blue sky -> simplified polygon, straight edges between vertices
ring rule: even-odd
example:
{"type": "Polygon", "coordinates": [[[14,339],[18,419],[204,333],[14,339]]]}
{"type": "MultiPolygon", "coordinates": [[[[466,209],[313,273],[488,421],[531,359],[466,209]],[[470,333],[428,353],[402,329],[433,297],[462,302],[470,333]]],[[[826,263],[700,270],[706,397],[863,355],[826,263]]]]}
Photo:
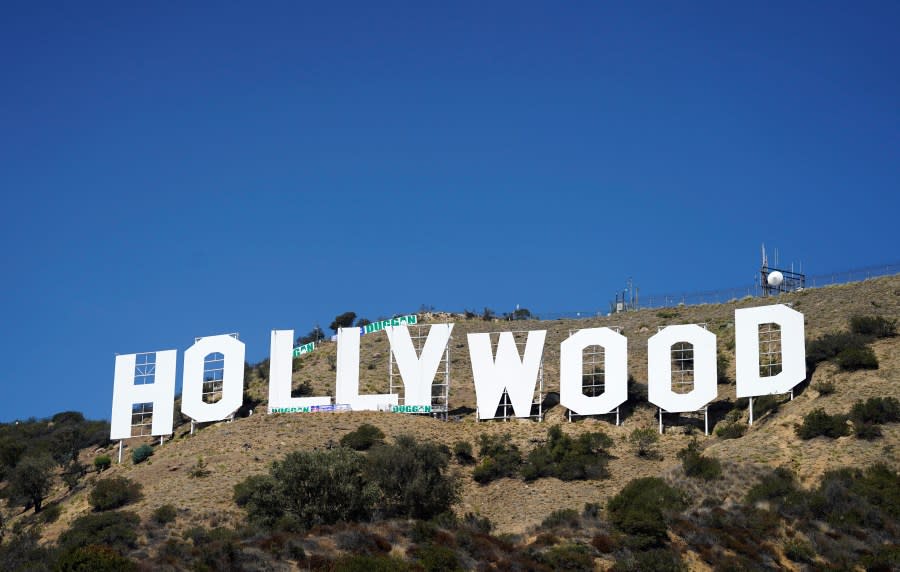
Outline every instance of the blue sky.
{"type": "Polygon", "coordinates": [[[270,329],[294,328],[298,335],[348,309],[370,318],[414,311],[424,304],[446,309],[526,307],[543,312],[603,308],[629,275],[648,294],[747,285],[757,267],[762,241],[812,274],[897,260],[900,172],[900,3],[886,2],[655,3],[455,2],[451,3],[9,2],[0,7],[0,241],[2,245],[0,421],[76,409],[96,418],[109,418],[115,353],[187,348],[196,336],[239,331],[251,362],[267,357],[270,329]]]}

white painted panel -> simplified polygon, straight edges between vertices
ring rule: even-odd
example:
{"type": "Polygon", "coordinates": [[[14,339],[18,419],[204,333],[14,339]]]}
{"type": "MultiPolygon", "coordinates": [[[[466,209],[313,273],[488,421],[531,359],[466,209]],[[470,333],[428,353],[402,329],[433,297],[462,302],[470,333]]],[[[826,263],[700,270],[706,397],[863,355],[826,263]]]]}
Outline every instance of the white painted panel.
{"type": "Polygon", "coordinates": [[[293,353],[293,330],[271,330],[269,381],[269,401],[268,406],[270,410],[274,408],[292,408],[331,405],[331,396],[320,397],[316,396],[296,397],[291,396],[293,353]]]}
{"type": "Polygon", "coordinates": [[[229,335],[215,335],[201,338],[185,351],[184,360],[182,398],[182,413],[198,422],[211,422],[227,419],[239,409],[243,402],[243,395],[245,352],[245,343],[229,335]],[[203,389],[204,363],[205,357],[213,353],[220,353],[224,356],[222,398],[214,404],[205,403],[202,398],[203,389]]]}
{"type": "Polygon", "coordinates": [[[131,438],[132,405],[139,403],[153,403],[153,411],[151,432],[153,436],[168,435],[172,433],[174,404],[177,350],[156,351],[154,383],[134,386],[135,374],[136,354],[117,355],[115,361],[114,388],[111,421],[110,440],[131,438]]]}
{"type": "Polygon", "coordinates": [[[667,326],[648,340],[648,400],[668,412],[685,412],[698,411],[717,397],[716,335],[697,325],[667,326]],[[694,390],[683,395],[672,391],[671,349],[674,343],[687,342],[693,344],[694,360],[694,390]]]}
{"type": "Polygon", "coordinates": [[[736,388],[736,397],[752,397],[764,395],[786,393],[806,378],[805,349],[805,331],[803,314],[784,305],[779,304],[752,308],[735,310],[736,388]],[[759,365],[759,325],[765,323],[777,323],[781,329],[782,371],[774,376],[761,377],[759,365]]]}
{"type": "Polygon", "coordinates": [[[501,332],[495,358],[492,354],[490,333],[467,334],[475,387],[479,419],[492,419],[502,397],[503,391],[507,390],[515,417],[529,417],[546,334],[546,330],[529,331],[524,352],[524,357],[520,357],[513,334],[509,332],[501,332]]]}
{"type": "Polygon", "coordinates": [[[579,415],[588,415],[609,413],[627,400],[627,339],[622,335],[606,327],[584,329],[580,330],[561,343],[560,350],[560,404],[579,415]],[[591,397],[584,395],[582,387],[583,365],[583,352],[586,347],[596,345],[604,348],[604,377],[605,387],[602,395],[591,397]]]}

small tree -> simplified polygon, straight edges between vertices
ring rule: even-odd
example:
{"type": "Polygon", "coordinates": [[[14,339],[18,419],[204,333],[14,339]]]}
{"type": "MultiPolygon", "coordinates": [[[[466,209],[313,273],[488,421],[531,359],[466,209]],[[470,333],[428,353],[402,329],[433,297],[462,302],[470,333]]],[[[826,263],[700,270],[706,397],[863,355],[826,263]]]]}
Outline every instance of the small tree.
{"type": "Polygon", "coordinates": [[[329,327],[336,332],[337,332],[339,328],[346,328],[352,326],[354,321],[356,318],[356,312],[348,311],[336,316],[334,320],[329,327]]]}
{"type": "Polygon", "coordinates": [[[659,436],[657,432],[651,428],[635,428],[629,436],[629,442],[634,446],[636,455],[643,458],[647,458],[655,456],[656,450],[656,445],[659,440],[659,436]]]}
{"type": "Polygon", "coordinates": [[[16,495],[26,500],[28,504],[34,506],[34,513],[40,513],[43,501],[51,489],[53,480],[52,471],[55,462],[49,457],[44,455],[23,458],[17,465],[10,478],[11,491],[16,495]]]}

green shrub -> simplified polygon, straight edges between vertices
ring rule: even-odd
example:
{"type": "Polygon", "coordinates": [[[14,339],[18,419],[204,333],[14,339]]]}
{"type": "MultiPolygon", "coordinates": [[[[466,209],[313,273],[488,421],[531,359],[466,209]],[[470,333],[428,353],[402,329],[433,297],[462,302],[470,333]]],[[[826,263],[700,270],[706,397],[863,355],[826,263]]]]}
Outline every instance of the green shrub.
{"type": "Polygon", "coordinates": [[[815,551],[810,543],[797,539],[793,539],[785,542],[783,547],[785,555],[792,561],[806,563],[811,563],[815,557],[815,551]]]}
{"type": "Polygon", "coordinates": [[[128,572],[138,570],[135,562],[106,546],[96,545],[90,545],[64,552],[59,557],[54,567],[57,572],[128,572]]]}
{"type": "Polygon", "coordinates": [[[850,323],[852,333],[870,336],[878,338],[892,337],[896,335],[896,320],[889,320],[879,316],[852,316],[850,323]]]}
{"type": "Polygon", "coordinates": [[[687,569],[680,557],[677,553],[671,550],[663,548],[655,548],[647,550],[643,550],[633,553],[630,558],[626,557],[616,561],[615,571],[629,572],[643,572],[647,571],[660,572],[682,572],[687,569]]]}
{"type": "Polygon", "coordinates": [[[474,458],[472,445],[467,441],[458,441],[454,444],[453,451],[454,455],[459,463],[465,465],[470,465],[475,463],[475,458],[474,458]]]}
{"type": "Polygon", "coordinates": [[[98,472],[102,472],[107,469],[111,466],[111,459],[109,455],[100,455],[95,457],[93,463],[95,467],[98,472]]]}
{"type": "Polygon", "coordinates": [[[813,367],[820,362],[835,358],[841,352],[848,349],[860,349],[865,348],[870,339],[870,337],[850,332],[839,332],[826,334],[807,344],[806,353],[806,360],[808,364],[813,367]]]}
{"type": "Polygon", "coordinates": [[[868,347],[850,348],[841,351],[837,356],[836,360],[840,368],[845,371],[853,371],[866,369],[871,370],[878,369],[879,366],[877,358],[872,349],[868,347]]]}
{"type": "Polygon", "coordinates": [[[642,457],[646,458],[655,456],[655,447],[659,440],[658,432],[652,428],[636,428],[629,434],[629,441],[635,449],[635,453],[638,457],[642,457]]]}
{"type": "Polygon", "coordinates": [[[483,484],[500,478],[515,476],[522,462],[522,456],[518,447],[510,441],[510,436],[506,434],[498,436],[491,436],[483,434],[478,437],[480,463],[476,466],[473,472],[473,477],[476,482],[483,484]]]}
{"type": "Polygon", "coordinates": [[[853,423],[858,425],[869,424],[881,424],[895,422],[900,422],[900,401],[893,397],[875,397],[867,399],[865,402],[858,400],[852,407],[850,413],[850,418],[853,423]]]}
{"type": "Polygon", "coordinates": [[[607,466],[609,455],[606,449],[612,445],[612,440],[602,432],[584,433],[575,438],[565,434],[558,424],[548,430],[547,442],[534,448],[528,455],[521,469],[521,476],[528,481],[545,477],[554,477],[566,481],[593,478],[603,478],[608,476],[607,466]]]}
{"type": "Polygon", "coordinates": [[[154,521],[160,524],[166,524],[175,521],[177,514],[176,508],[171,504],[165,504],[155,509],[152,516],[154,521]]]}
{"type": "Polygon", "coordinates": [[[364,554],[368,555],[381,554],[386,554],[390,552],[392,547],[390,541],[378,534],[358,527],[354,527],[336,534],[336,544],[339,549],[352,554],[364,554]]]}
{"type": "Polygon", "coordinates": [[[484,517],[471,512],[466,512],[460,524],[461,528],[474,532],[484,534],[488,534],[493,530],[494,526],[488,517],[484,517]]]}
{"type": "Polygon", "coordinates": [[[132,451],[132,460],[134,464],[138,464],[144,461],[153,455],[153,450],[151,446],[147,444],[143,444],[132,451]]]}
{"type": "Polygon", "coordinates": [[[790,470],[783,467],[779,467],[761,478],[760,482],[755,485],[748,491],[746,499],[748,504],[753,504],[760,501],[768,501],[783,500],[794,494],[798,493],[797,483],[794,475],[790,470]]]}
{"type": "Polygon", "coordinates": [[[189,478],[204,478],[210,475],[211,473],[202,457],[198,457],[197,462],[189,469],[188,474],[189,478]]]}
{"type": "Polygon", "coordinates": [[[833,394],[836,390],[835,383],[831,380],[823,380],[812,387],[821,395],[824,396],[833,394]]]}
{"type": "Polygon", "coordinates": [[[715,434],[722,439],[734,439],[742,437],[747,432],[747,424],[736,422],[717,426],[715,430],[715,434]]]}
{"type": "Polygon", "coordinates": [[[779,397],[774,395],[763,395],[753,399],[753,408],[754,416],[757,420],[762,417],[768,412],[776,413],[780,405],[779,397]]]}
{"type": "Polygon", "coordinates": [[[141,485],[125,477],[116,476],[100,480],[94,487],[89,496],[89,502],[95,511],[103,511],[115,509],[136,501],[142,498],[141,489],[141,485]]]}
{"type": "Polygon", "coordinates": [[[600,503],[594,502],[588,502],[584,505],[582,513],[584,517],[589,518],[599,518],[601,510],[601,506],[600,503]]]}
{"type": "Polygon", "coordinates": [[[340,445],[357,451],[362,451],[367,450],[376,444],[382,443],[385,435],[377,426],[366,423],[360,425],[357,429],[343,436],[340,441],[340,445]]]}
{"type": "Polygon", "coordinates": [[[874,424],[864,424],[858,425],[854,424],[854,434],[857,438],[867,440],[873,440],[881,437],[883,433],[880,425],[874,424]]]}
{"type": "Polygon", "coordinates": [[[410,569],[408,564],[402,560],[388,556],[378,555],[348,555],[337,560],[334,564],[333,572],[403,572],[410,569]]]}
{"type": "Polygon", "coordinates": [[[420,545],[413,548],[410,553],[419,565],[427,572],[446,572],[462,570],[459,560],[455,551],[447,547],[428,543],[430,544],[420,545]]]}
{"type": "Polygon", "coordinates": [[[662,479],[654,477],[645,477],[630,481],[617,495],[610,498],[607,505],[610,521],[618,528],[630,536],[627,541],[632,547],[643,548],[662,544],[666,539],[666,516],[668,512],[680,510],[686,506],[682,493],[666,484],[662,479]]]}
{"type": "Polygon", "coordinates": [[[552,547],[541,555],[540,560],[553,570],[564,570],[590,572],[594,570],[594,562],[591,549],[584,545],[571,543],[552,547]]]}
{"type": "Polygon", "coordinates": [[[273,462],[268,475],[254,475],[234,486],[234,497],[237,504],[247,509],[250,521],[270,527],[276,526],[287,528],[310,527],[316,524],[330,524],[340,521],[351,522],[369,518],[379,494],[378,488],[367,480],[364,474],[365,458],[360,454],[345,447],[322,451],[297,451],[290,453],[281,461],[273,462]]]}
{"type": "Polygon", "coordinates": [[[831,438],[836,438],[850,434],[850,429],[846,423],[847,419],[846,416],[838,414],[834,415],[828,415],[822,408],[817,408],[804,416],[802,424],[795,429],[797,435],[802,439],[806,440],[821,436],[825,436],[831,438]]]}
{"type": "Polygon", "coordinates": [[[874,529],[881,529],[900,518],[900,475],[885,464],[876,464],[863,470],[847,468],[829,471],[821,478],[819,487],[810,495],[809,507],[816,518],[826,521],[833,526],[842,530],[848,531],[863,527],[874,529]]]}
{"type": "Polygon", "coordinates": [[[140,522],[138,515],[132,512],[124,511],[112,511],[95,514],[90,514],[80,517],[73,522],[69,529],[62,533],[59,539],[59,545],[64,550],[70,550],[91,545],[103,545],[119,551],[124,551],[137,547],[137,532],[140,522]]]}
{"type": "Polygon", "coordinates": [[[568,527],[573,529],[577,529],[580,523],[580,517],[578,511],[571,509],[559,509],[552,512],[545,518],[541,524],[541,527],[549,529],[559,527],[568,527]]]}
{"type": "Polygon", "coordinates": [[[61,506],[58,504],[53,504],[46,507],[41,513],[41,521],[44,523],[52,523],[58,520],[61,514],[62,510],[61,506]]]}
{"type": "Polygon", "coordinates": [[[701,455],[698,441],[694,438],[686,448],[679,451],[677,455],[682,461],[683,470],[687,476],[709,480],[713,480],[719,478],[722,472],[720,461],[714,457],[706,457],[701,455]]]}
{"type": "Polygon", "coordinates": [[[412,436],[400,435],[394,444],[376,448],[369,454],[366,475],[381,491],[378,507],[383,515],[424,519],[428,519],[449,510],[458,497],[458,483],[448,472],[450,452],[446,446],[429,443],[419,443],[412,436]]]}

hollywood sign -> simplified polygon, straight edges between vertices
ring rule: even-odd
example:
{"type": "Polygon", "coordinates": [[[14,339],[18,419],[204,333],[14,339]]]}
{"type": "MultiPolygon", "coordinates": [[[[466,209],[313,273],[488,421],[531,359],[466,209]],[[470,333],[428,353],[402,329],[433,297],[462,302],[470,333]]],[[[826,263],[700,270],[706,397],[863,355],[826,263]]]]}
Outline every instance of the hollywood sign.
{"type": "MultiPolygon", "coordinates": [[[[338,329],[335,396],[291,397],[294,330],[272,330],[270,352],[269,411],[382,410],[406,412],[430,412],[434,378],[450,339],[453,324],[433,324],[418,356],[406,324],[383,326],[403,383],[404,403],[401,407],[398,394],[359,394],[360,328],[338,329]]],[[[782,304],[735,310],[736,394],[738,398],[786,393],[806,378],[804,315],[782,304]],[[780,327],[782,372],[765,377],[760,374],[759,326],[773,322],[780,327]]],[[[717,397],[716,335],[695,324],[667,326],[648,339],[648,400],[665,412],[699,411],[717,397]],[[684,341],[693,345],[693,390],[684,394],[672,389],[671,346],[684,341]]],[[[627,400],[627,338],[607,327],[580,329],[560,344],[560,404],[577,415],[609,414],[627,400]],[[604,349],[605,386],[602,395],[585,396],[582,386],[583,351],[594,345],[604,349]]],[[[505,391],[515,417],[529,417],[547,330],[529,331],[521,356],[512,332],[501,332],[495,352],[488,333],[467,334],[479,419],[492,419],[505,391]]],[[[196,422],[220,421],[232,417],[243,402],[245,344],[228,334],[200,338],[184,352],[181,412],[196,422]],[[209,354],[223,355],[221,398],[213,404],[203,401],[204,363],[209,354]]],[[[156,351],[152,383],[135,384],[138,354],[116,355],[111,427],[111,439],[131,438],[131,415],[134,404],[152,403],[152,436],[172,434],[177,350],[156,351]]]]}

